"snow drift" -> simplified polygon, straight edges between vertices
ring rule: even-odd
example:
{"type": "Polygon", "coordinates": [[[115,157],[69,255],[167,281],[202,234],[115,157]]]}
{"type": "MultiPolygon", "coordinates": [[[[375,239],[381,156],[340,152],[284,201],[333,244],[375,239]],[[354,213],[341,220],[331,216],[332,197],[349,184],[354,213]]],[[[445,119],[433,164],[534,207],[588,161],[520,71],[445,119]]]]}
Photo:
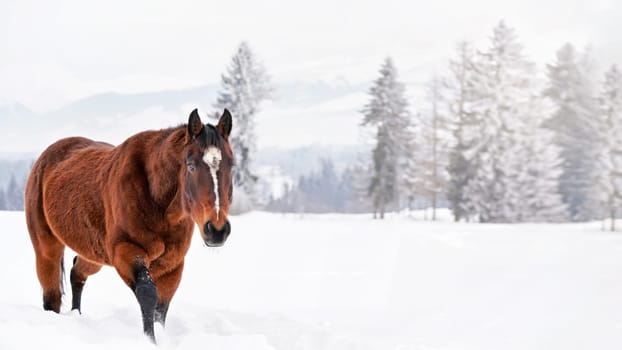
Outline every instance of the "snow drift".
{"type": "MultiPolygon", "coordinates": [[[[172,303],[166,329],[156,328],[160,349],[559,349],[619,349],[622,343],[622,235],[599,232],[599,224],[531,225],[487,225],[419,222],[405,217],[392,217],[384,221],[372,221],[368,216],[346,215],[322,215],[310,216],[253,213],[231,218],[233,232],[225,247],[218,249],[205,248],[197,237],[189,252],[181,285],[172,303]]],[[[34,257],[22,212],[0,212],[4,240],[0,246],[0,349],[59,348],[102,349],[154,349],[142,333],[139,308],[134,296],[110,267],[89,278],[83,294],[83,315],[69,311],[71,296],[66,294],[61,315],[42,311],[40,290],[34,268],[34,257]]],[[[69,267],[74,253],[65,251],[66,263],[69,267]]]]}

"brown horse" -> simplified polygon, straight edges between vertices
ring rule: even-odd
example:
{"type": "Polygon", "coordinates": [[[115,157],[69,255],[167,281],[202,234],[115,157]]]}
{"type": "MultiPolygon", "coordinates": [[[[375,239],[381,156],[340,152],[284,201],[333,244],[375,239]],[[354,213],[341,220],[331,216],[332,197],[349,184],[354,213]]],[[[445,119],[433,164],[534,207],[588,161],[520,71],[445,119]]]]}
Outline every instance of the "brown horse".
{"type": "Polygon", "coordinates": [[[61,307],[63,260],[64,249],[66,245],[79,254],[74,258],[70,276],[72,291],[72,308],[80,311],[82,290],[88,277],[100,270],[103,265],[113,266],[123,280],[135,294],[142,312],[144,332],[155,342],[154,321],[164,324],[169,304],[180,282],[186,254],[190,244],[195,222],[198,226],[205,244],[213,247],[222,246],[230,233],[231,227],[227,217],[232,197],[232,176],[233,154],[228,140],[232,126],[231,114],[225,109],[216,126],[202,123],[196,109],[190,115],[188,124],[159,131],[145,131],[130,137],[118,147],[80,137],[62,139],[48,147],[35,163],[29,176],[25,193],[25,210],[28,228],[36,256],[36,269],[43,292],[43,308],[59,313],[61,307]]]}

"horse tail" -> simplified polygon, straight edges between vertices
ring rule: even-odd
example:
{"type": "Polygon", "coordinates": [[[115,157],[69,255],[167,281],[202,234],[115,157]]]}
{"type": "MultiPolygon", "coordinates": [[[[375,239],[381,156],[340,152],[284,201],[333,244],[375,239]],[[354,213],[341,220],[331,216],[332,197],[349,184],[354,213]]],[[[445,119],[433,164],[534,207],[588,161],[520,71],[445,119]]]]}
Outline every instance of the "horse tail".
{"type": "Polygon", "coordinates": [[[61,257],[60,265],[61,269],[60,274],[60,289],[61,295],[64,295],[65,293],[65,271],[64,256],[64,252],[63,255],[61,257]]]}

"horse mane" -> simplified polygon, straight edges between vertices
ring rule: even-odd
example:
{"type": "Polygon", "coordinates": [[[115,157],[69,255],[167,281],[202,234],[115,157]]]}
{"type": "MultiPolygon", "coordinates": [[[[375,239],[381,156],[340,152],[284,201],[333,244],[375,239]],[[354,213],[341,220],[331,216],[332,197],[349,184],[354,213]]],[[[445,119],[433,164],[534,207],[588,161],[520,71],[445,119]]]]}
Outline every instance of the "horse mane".
{"type": "Polygon", "coordinates": [[[224,140],[220,135],[214,126],[210,124],[206,124],[199,136],[198,139],[202,147],[206,148],[209,146],[215,146],[219,148],[222,146],[224,140]]]}

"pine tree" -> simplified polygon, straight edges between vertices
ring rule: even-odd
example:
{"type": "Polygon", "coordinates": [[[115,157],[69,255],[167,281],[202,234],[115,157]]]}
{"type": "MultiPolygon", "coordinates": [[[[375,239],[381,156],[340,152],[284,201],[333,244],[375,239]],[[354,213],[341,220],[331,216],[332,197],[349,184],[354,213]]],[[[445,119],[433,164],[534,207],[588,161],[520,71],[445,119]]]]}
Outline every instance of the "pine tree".
{"type": "Polygon", "coordinates": [[[473,200],[481,222],[514,221],[514,206],[517,202],[516,193],[511,193],[510,184],[517,179],[517,162],[515,156],[517,141],[515,131],[516,116],[514,112],[515,98],[522,93],[519,88],[526,69],[522,54],[522,47],[516,40],[513,31],[502,23],[494,29],[490,49],[478,55],[476,73],[473,78],[476,91],[476,100],[473,107],[473,116],[477,128],[466,135],[464,141],[470,146],[462,152],[464,157],[475,169],[465,188],[465,195],[473,200]]]}
{"type": "Polygon", "coordinates": [[[398,81],[396,69],[391,58],[387,58],[380,69],[380,76],[375,82],[369,92],[371,99],[362,111],[364,117],[361,125],[376,128],[376,144],[372,152],[372,162],[370,183],[368,191],[374,210],[374,218],[378,213],[380,218],[384,218],[384,213],[389,209],[389,205],[399,202],[399,191],[404,179],[400,169],[403,164],[408,146],[410,131],[410,119],[405,96],[405,89],[402,83],[398,81]]]}
{"type": "Polygon", "coordinates": [[[23,186],[19,185],[14,174],[13,174],[8,185],[5,196],[7,204],[7,210],[11,210],[18,211],[24,210],[24,193],[23,186]]]}
{"type": "Polygon", "coordinates": [[[565,219],[567,209],[559,192],[559,179],[562,173],[560,150],[554,143],[554,133],[543,125],[550,117],[549,109],[540,95],[535,94],[530,97],[529,103],[524,108],[522,118],[524,122],[519,132],[520,147],[518,155],[522,164],[519,181],[514,189],[518,194],[519,198],[516,221],[557,222],[565,219]]]}
{"type": "Polygon", "coordinates": [[[6,196],[3,188],[0,187],[0,210],[6,210],[8,209],[7,206],[6,196]]]}
{"type": "Polygon", "coordinates": [[[555,133],[555,142],[561,148],[562,166],[563,171],[560,180],[560,191],[568,209],[570,218],[574,220],[587,220],[594,217],[592,206],[591,190],[594,179],[594,166],[597,155],[593,153],[596,148],[596,132],[594,123],[597,113],[594,96],[594,85],[591,80],[591,69],[587,55],[580,56],[571,44],[566,44],[558,50],[556,62],[547,66],[549,84],[544,93],[554,102],[556,109],[553,117],[547,124],[555,133]]]}
{"type": "Polygon", "coordinates": [[[255,119],[262,101],[270,96],[271,90],[269,78],[263,66],[257,59],[246,42],[242,42],[234,55],[226,73],[222,75],[221,88],[215,106],[219,113],[225,108],[230,110],[234,118],[234,125],[230,139],[236,162],[236,166],[234,170],[234,181],[236,197],[235,206],[250,206],[255,200],[255,186],[257,178],[252,169],[253,158],[256,150],[255,119]],[[251,203],[242,204],[244,198],[248,199],[251,203]]]}
{"type": "Polygon", "coordinates": [[[465,187],[464,197],[472,199],[481,222],[510,222],[530,220],[545,220],[556,215],[561,204],[557,201],[557,168],[559,161],[556,149],[550,146],[552,136],[540,129],[547,118],[546,109],[542,107],[541,100],[533,93],[536,89],[535,66],[523,56],[523,46],[518,42],[513,30],[501,22],[494,30],[489,49],[479,54],[473,79],[475,94],[472,111],[470,127],[461,134],[465,146],[462,155],[473,171],[465,187]]]}
{"type": "Polygon", "coordinates": [[[436,220],[436,209],[445,192],[448,180],[447,169],[450,135],[448,135],[449,129],[448,119],[442,107],[441,80],[435,75],[428,84],[427,98],[430,107],[417,115],[415,136],[412,143],[413,149],[410,158],[414,161],[408,162],[407,175],[407,182],[411,191],[420,196],[428,200],[432,209],[432,220],[436,220]]]}
{"type": "Polygon", "coordinates": [[[360,202],[358,196],[356,185],[356,175],[354,174],[355,168],[351,166],[345,169],[342,173],[339,180],[338,191],[339,195],[338,198],[338,202],[343,212],[355,212],[360,210],[360,202]]]}
{"type": "Polygon", "coordinates": [[[369,200],[369,185],[371,182],[373,172],[371,171],[372,165],[367,154],[361,154],[355,163],[347,169],[342,176],[342,182],[343,186],[347,186],[349,195],[346,204],[346,211],[351,212],[369,212],[374,209],[369,200]]]}
{"type": "Polygon", "coordinates": [[[599,99],[600,112],[597,121],[597,127],[599,138],[597,165],[597,180],[596,192],[600,203],[611,220],[611,231],[615,230],[616,213],[622,204],[622,74],[614,64],[606,73],[599,99]]]}
{"type": "Polygon", "coordinates": [[[451,74],[449,79],[445,80],[446,87],[449,95],[447,100],[453,137],[453,144],[449,152],[447,172],[449,177],[446,195],[455,220],[468,219],[476,213],[476,207],[472,199],[465,195],[465,188],[473,173],[474,163],[466,160],[465,151],[470,147],[466,139],[472,139],[468,133],[476,128],[477,121],[472,111],[475,98],[475,93],[473,76],[475,75],[475,52],[468,42],[460,42],[457,47],[457,58],[450,61],[449,66],[451,74]]]}

